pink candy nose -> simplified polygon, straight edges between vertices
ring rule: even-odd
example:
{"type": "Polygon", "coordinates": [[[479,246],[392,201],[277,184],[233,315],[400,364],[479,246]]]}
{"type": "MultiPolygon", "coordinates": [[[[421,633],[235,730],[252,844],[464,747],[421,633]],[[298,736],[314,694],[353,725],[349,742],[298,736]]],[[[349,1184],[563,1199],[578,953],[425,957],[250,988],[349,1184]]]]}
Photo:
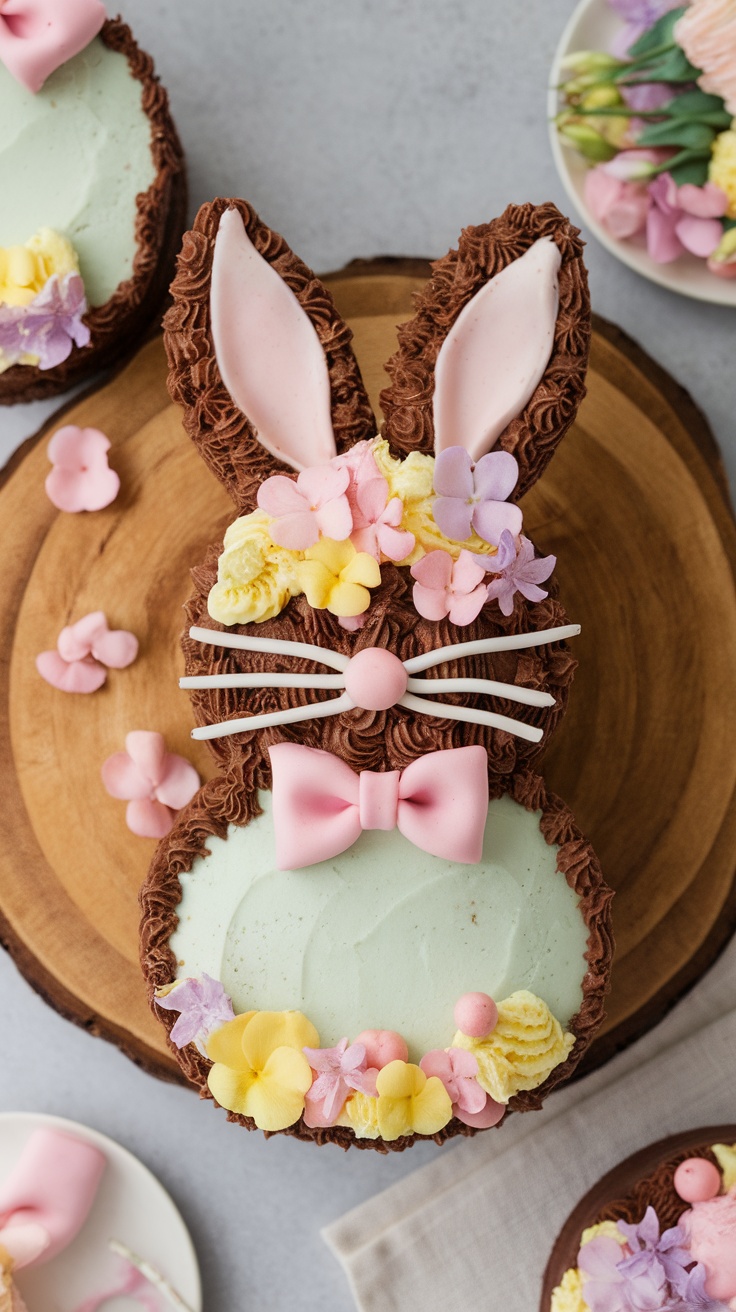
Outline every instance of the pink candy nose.
{"type": "Polygon", "coordinates": [[[358,652],[350,661],[345,672],[345,685],[347,693],[358,708],[369,710],[385,710],[397,704],[406,691],[408,682],[408,675],[401,661],[392,653],[382,648],[371,647],[358,652]]]}

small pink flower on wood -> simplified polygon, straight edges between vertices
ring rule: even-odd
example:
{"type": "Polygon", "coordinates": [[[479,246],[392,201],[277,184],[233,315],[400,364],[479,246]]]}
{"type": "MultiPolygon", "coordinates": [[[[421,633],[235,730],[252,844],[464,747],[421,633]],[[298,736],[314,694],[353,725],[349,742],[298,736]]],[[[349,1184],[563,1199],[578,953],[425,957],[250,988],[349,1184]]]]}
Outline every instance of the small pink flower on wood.
{"type": "Polygon", "coordinates": [[[102,432],[94,428],[81,428],[75,425],[66,425],[54,434],[47,448],[48,457],[54,467],[46,478],[45,486],[48,497],[58,509],[72,513],[101,510],[115,500],[120,487],[119,475],[109,467],[107,454],[111,442],[102,432]]]}
{"type": "Polygon", "coordinates": [[[333,1126],[347,1098],[352,1091],[358,1091],[376,1097],[376,1070],[366,1070],[366,1047],[358,1041],[349,1046],[347,1038],[343,1038],[335,1047],[324,1049],[304,1048],[304,1053],[316,1077],[305,1098],[304,1121],[311,1128],[333,1126]]]}
{"type": "Polygon", "coordinates": [[[112,755],[103,764],[101,773],[104,786],[112,797],[127,800],[126,822],[132,831],[140,837],[162,838],[170,831],[178,811],[188,803],[199,788],[200,781],[197,772],[189,762],[180,756],[167,752],[163,735],[149,731],[132,731],[125,736],[126,751],[112,755]]]}
{"type": "Polygon", "coordinates": [[[105,683],[108,668],[117,669],[125,668],[135,660],[138,652],[138,641],[134,634],[124,630],[110,630],[104,612],[98,611],[89,614],[61,631],[57,640],[57,649],[40,653],[35,660],[38,672],[53,687],[66,692],[87,693],[95,691],[105,683]]]}
{"type": "Polygon", "coordinates": [[[276,475],[266,480],[258,490],[257,503],[274,521],[269,527],[270,536],[277,545],[294,551],[303,551],[316,544],[321,536],[337,541],[343,541],[349,537],[353,525],[350,507],[346,493],[350,479],[349,469],[325,465],[303,470],[295,480],[283,475],[276,475]]]}
{"type": "Polygon", "coordinates": [[[486,599],[485,569],[471,552],[462,550],[456,562],[446,551],[436,550],[428,553],[410,569],[416,581],[413,591],[414,604],[420,615],[430,620],[440,620],[448,616],[451,622],[459,626],[468,625],[477,617],[486,599]]]}

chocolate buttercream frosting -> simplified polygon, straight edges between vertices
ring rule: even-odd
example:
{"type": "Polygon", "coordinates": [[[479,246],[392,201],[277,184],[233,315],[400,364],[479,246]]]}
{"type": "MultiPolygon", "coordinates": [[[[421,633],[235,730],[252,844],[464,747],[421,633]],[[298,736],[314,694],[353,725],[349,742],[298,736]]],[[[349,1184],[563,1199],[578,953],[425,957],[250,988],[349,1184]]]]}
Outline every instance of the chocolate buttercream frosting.
{"type": "MultiPolygon", "coordinates": [[[[535,649],[467,658],[427,671],[428,677],[483,677],[545,690],[556,698],[553,708],[524,708],[474,694],[453,695],[445,700],[519,716],[545,730],[542,744],[530,744],[503,731],[415,714],[396,707],[384,712],[361,711],[214,740],[209,744],[222,773],[202,788],[158,849],[142,892],[141,957],[155,1014],[170,1032],[175,1017],[155,1007],[154,991],[175,979],[176,963],[168,943],[177,925],[181,873],[190,870],[212,835],[226,836],[229,824],[244,825],[258,812],[257,792],[271,785],[268,747],[285,739],[336,753],[355,770],[401,769],[427,751],[479,743],[487,750],[491,797],[507,793],[529,810],[540,811],[543,836],[557,848],[557,867],[577,895],[588,933],[582,1005],[569,1027],[576,1039],[571,1054],[538,1089],[512,1098],[509,1109],[522,1112],[540,1107],[546,1095],[573,1072],[602,1020],[613,951],[610,920],[611,891],[605,885],[597,858],[564,803],[549,793],[534,767],[564,711],[576,663],[563,641],[535,649]]],[[[442,340],[466,303],[484,283],[543,236],[551,236],[561,250],[560,303],[551,358],[540,383],[522,414],[507,427],[497,445],[514,453],[521,469],[518,493],[531,486],[547,464],[582,400],[590,333],[589,300],[578,232],[552,206],[510,206],[499,220],[463,232],[458,249],[433,265],[432,277],[418,297],[416,317],[399,331],[399,348],[388,366],[393,382],[381,397],[386,413],[385,434],[396,457],[416,449],[432,453],[432,370],[442,340]]],[[[322,283],[243,200],[219,199],[201,208],[192,231],[185,236],[165,325],[171,396],[183,406],[183,424],[206,463],[232,494],[235,515],[252,512],[260,484],[285,466],[261,446],[250,420],[236,408],[220,377],[212,340],[209,297],[215,238],[224,211],[237,208],[256,250],[276,268],[310,317],[325,352],[331,382],[333,426],[339,453],[376,434],[376,423],[351,345],[351,334],[322,283]]],[[[422,619],[413,606],[409,571],[385,562],[362,630],[348,633],[328,611],[311,609],[304,596],[293,598],[275,619],[227,630],[308,643],[348,655],[370,646],[386,647],[402,659],[454,643],[561,626],[568,622],[553,582],[547,599],[533,606],[519,594],[510,617],[489,606],[466,628],[422,619]]],[[[190,625],[222,629],[207,613],[207,596],[217,577],[218,543],[195,569],[182,642],[187,674],[321,670],[314,662],[204,646],[187,636],[190,625]]],[[[195,718],[201,724],[300,705],[326,695],[297,689],[197,690],[191,695],[195,718]]],[[[419,1135],[388,1142],[356,1138],[349,1128],[310,1129],[301,1121],[282,1133],[316,1141],[399,1152],[419,1135]]],[[[186,1076],[206,1098],[209,1062],[192,1047],[173,1050],[186,1076]]],[[[476,1131],[454,1119],[434,1138],[437,1142],[476,1131]]],[[[252,1129],[253,1121],[229,1113],[229,1119],[252,1129]]]]}
{"type": "Polygon", "coordinates": [[[90,308],[83,318],[91,333],[90,344],[82,349],[74,346],[67,360],[45,371],[31,365],[15,365],[0,375],[0,405],[50,397],[66,390],[79,381],[114,364],[140,342],[151,325],[163,311],[186,218],[187,189],[183,151],[170,112],[167,93],[158,80],[151,57],[139,48],[129,27],[118,18],[105,21],[99,36],[108,48],[126,56],[132,77],[142,84],[142,108],[151,125],[151,148],[156,175],[149,189],[137,195],[136,248],[132,276],[120,285],[104,305],[90,308]]]}

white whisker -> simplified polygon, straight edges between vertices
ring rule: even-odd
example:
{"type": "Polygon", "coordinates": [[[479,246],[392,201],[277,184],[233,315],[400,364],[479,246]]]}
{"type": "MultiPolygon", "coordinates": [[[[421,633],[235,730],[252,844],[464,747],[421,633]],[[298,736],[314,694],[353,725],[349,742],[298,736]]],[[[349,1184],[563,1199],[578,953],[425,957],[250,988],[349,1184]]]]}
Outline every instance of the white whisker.
{"type": "Polygon", "coordinates": [[[314,661],[340,671],[346,670],[350,658],[326,648],[318,647],[314,645],[278,639],[260,638],[221,632],[195,626],[189,629],[189,636],[193,639],[212,646],[277,655],[283,655],[314,661]]]}
{"type": "Polygon", "coordinates": [[[332,674],[328,675],[316,674],[263,673],[257,674],[233,673],[215,675],[182,677],[179,681],[179,688],[195,689],[216,688],[226,689],[293,688],[338,690],[345,688],[345,679],[343,674],[332,674]]]}
{"type": "Polygon", "coordinates": [[[426,696],[433,693],[475,693],[503,698],[521,704],[536,707],[547,707],[555,705],[555,698],[549,694],[526,688],[497,681],[463,677],[461,678],[426,679],[409,678],[407,685],[408,692],[426,696]]]}
{"type": "Polygon", "coordinates": [[[242,732],[247,732],[292,723],[298,723],[324,717],[336,715],[354,708],[355,704],[346,692],[339,697],[325,702],[264,714],[225,721],[194,729],[191,736],[198,740],[208,740],[217,739],[242,732]]]}
{"type": "Polygon", "coordinates": [[[508,635],[456,644],[433,650],[403,662],[408,674],[414,674],[442,663],[497,651],[518,650],[543,645],[580,635],[580,625],[568,625],[541,631],[512,635],[508,635]]]}
{"type": "Polygon", "coordinates": [[[448,705],[406,693],[397,704],[407,709],[425,715],[483,725],[508,732],[513,735],[534,743],[539,742],[543,736],[543,730],[536,728],[502,715],[466,707],[448,705]]]}

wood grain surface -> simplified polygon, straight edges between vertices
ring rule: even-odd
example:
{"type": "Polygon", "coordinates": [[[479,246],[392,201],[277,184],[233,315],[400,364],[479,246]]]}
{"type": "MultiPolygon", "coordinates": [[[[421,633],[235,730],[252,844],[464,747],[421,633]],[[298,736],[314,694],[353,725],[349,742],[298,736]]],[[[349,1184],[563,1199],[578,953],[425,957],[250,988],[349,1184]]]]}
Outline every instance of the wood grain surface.
{"type": "MultiPolygon", "coordinates": [[[[594,842],[613,888],[617,952],[606,1028],[589,1053],[586,1070],[652,1025],[715,958],[736,926],[736,754],[733,749],[736,684],[736,536],[718,455],[706,422],[685,393],[618,330],[599,320],[595,329],[587,400],[546,474],[524,501],[526,529],[542,552],[557,552],[561,593],[570,617],[584,626],[574,650],[580,661],[567,716],[546,757],[545,773],[594,842]]],[[[179,691],[181,607],[189,589],[189,572],[233,516],[229,499],[188,443],[166,391],[164,350],[157,336],[115,378],[65,408],[64,421],[103,428],[111,440],[111,463],[121,476],[122,492],[110,508],[87,516],[58,513],[44,495],[47,438],[60,422],[59,415],[15,455],[0,489],[0,521],[5,558],[0,636],[0,936],[28,980],[64,1015],[118,1045],[145,1068],[165,1078],[178,1078],[160,1028],[149,1014],[138,964],[137,893],[154,846],[126,830],[123,804],[106,796],[99,766],[132,729],[157,729],[208,778],[213,770],[205,747],[189,740],[192,719],[187,694],[179,691]],[[64,695],[45,684],[34,670],[36,653],[54,646],[60,628],[98,607],[106,610],[111,625],[133,630],[142,642],[138,661],[127,670],[110,672],[105,688],[91,696],[64,695]]],[[[355,333],[355,346],[374,407],[386,379],[382,366],[394,349],[395,324],[411,312],[411,295],[427,274],[421,262],[356,263],[327,280],[355,333]]]]}

